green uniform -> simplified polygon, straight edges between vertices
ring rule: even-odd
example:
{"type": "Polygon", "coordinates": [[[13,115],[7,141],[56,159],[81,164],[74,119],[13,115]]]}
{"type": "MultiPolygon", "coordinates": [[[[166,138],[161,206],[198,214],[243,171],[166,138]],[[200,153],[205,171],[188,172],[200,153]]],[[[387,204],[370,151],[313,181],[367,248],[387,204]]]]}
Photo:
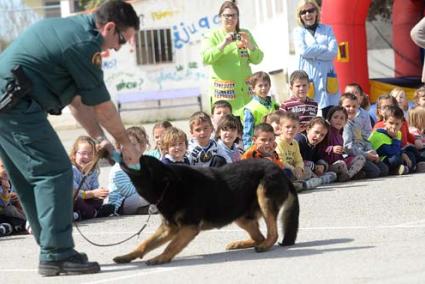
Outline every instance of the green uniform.
{"type": "Polygon", "coordinates": [[[72,167],[66,152],[57,135],[47,119],[47,113],[59,114],[62,108],[69,104],[76,95],[80,95],[83,103],[92,106],[108,101],[110,97],[103,80],[100,52],[103,39],[96,29],[94,15],[83,15],[60,19],[50,19],[41,21],[32,26],[13,42],[11,46],[0,55],[0,90],[3,97],[6,83],[11,77],[10,70],[18,64],[22,66],[33,85],[30,95],[20,100],[16,106],[9,110],[0,113],[0,156],[6,167],[14,187],[19,195],[34,236],[40,247],[40,260],[45,261],[61,260],[75,254],[72,232],[72,167]]]}
{"type": "Polygon", "coordinates": [[[218,47],[224,40],[227,34],[223,29],[217,29],[212,31],[208,39],[204,40],[202,53],[203,63],[211,66],[211,79],[209,93],[212,103],[218,100],[227,100],[232,105],[233,113],[238,116],[242,115],[243,108],[252,98],[247,81],[252,74],[250,64],[259,64],[263,58],[263,52],[257,46],[251,34],[245,29],[240,31],[247,33],[251,41],[256,48],[252,51],[245,48],[238,48],[237,41],[230,43],[221,51],[218,47]]]}

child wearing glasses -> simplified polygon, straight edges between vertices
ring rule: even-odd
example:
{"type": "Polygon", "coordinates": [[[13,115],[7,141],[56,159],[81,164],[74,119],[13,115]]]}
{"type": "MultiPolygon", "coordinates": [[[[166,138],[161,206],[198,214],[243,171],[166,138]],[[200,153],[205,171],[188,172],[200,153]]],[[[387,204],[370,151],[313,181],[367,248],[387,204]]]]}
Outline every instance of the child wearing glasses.
{"type": "Polygon", "coordinates": [[[99,186],[99,169],[96,164],[93,166],[97,157],[96,142],[91,138],[87,136],[81,136],[76,139],[69,154],[73,170],[74,208],[74,220],[80,220],[89,219],[97,217],[105,217],[110,215],[113,213],[114,209],[113,205],[103,205],[104,198],[108,198],[109,190],[99,186]]]}

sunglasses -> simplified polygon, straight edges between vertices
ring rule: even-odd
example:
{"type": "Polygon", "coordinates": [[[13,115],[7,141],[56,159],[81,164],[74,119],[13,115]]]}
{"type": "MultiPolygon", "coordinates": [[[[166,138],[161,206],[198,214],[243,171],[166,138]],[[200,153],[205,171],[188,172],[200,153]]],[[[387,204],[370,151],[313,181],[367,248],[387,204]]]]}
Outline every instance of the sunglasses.
{"type": "Polygon", "coordinates": [[[116,29],[116,31],[118,35],[118,43],[121,45],[125,44],[127,41],[119,29],[116,29]]]}
{"type": "Polygon", "coordinates": [[[311,14],[315,12],[316,12],[316,8],[309,8],[311,9],[301,10],[299,14],[302,15],[304,15],[308,13],[311,14]]]}

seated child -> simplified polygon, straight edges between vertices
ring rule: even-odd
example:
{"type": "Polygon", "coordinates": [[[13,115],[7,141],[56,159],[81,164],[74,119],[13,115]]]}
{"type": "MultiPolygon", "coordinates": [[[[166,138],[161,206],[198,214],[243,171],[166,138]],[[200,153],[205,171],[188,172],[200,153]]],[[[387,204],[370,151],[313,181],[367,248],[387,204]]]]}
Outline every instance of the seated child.
{"type": "MultiPolygon", "coordinates": [[[[160,151],[160,140],[163,133],[166,129],[172,126],[172,124],[168,121],[162,121],[154,124],[152,132],[154,140],[154,149],[153,149],[146,151],[145,155],[153,156],[154,157],[160,160],[162,156],[161,152],[160,151]]],[[[147,140],[147,144],[146,146],[150,145],[149,144],[147,140]]]]}
{"type": "Polygon", "coordinates": [[[211,109],[211,118],[214,130],[211,138],[215,138],[215,133],[214,133],[217,129],[219,120],[223,117],[228,114],[232,114],[232,108],[231,104],[227,101],[223,100],[219,100],[215,102],[214,102],[211,109]]]}
{"type": "Polygon", "coordinates": [[[231,114],[228,114],[223,117],[220,120],[216,130],[216,134],[215,138],[219,147],[222,148],[223,152],[226,153],[226,159],[227,163],[235,162],[241,160],[241,155],[243,151],[237,143],[238,137],[242,131],[240,122],[238,118],[231,114]]]}
{"type": "MultiPolygon", "coordinates": [[[[108,180],[108,188],[110,189],[108,203],[114,206],[114,213],[122,215],[141,214],[147,214],[149,207],[149,203],[138,194],[128,175],[122,170],[120,165],[117,163],[110,169],[108,180]]],[[[131,127],[125,130],[130,142],[142,153],[146,148],[148,138],[145,129],[141,127],[131,127]]],[[[121,150],[121,145],[117,143],[116,148],[121,150]]],[[[151,207],[155,212],[155,208],[152,204],[151,207]]]]}
{"type": "Polygon", "coordinates": [[[290,76],[290,85],[291,97],[287,100],[282,103],[280,107],[281,110],[297,113],[300,120],[300,124],[298,132],[304,132],[310,120],[316,116],[318,112],[318,104],[313,100],[307,97],[307,93],[309,88],[309,79],[308,75],[305,71],[301,70],[295,70],[290,76]]]}
{"type": "Polygon", "coordinates": [[[392,89],[390,93],[390,95],[396,99],[397,103],[398,106],[402,109],[404,114],[404,118],[406,119],[408,118],[408,114],[409,104],[404,89],[397,87],[393,89],[392,89]]]}
{"type": "Polygon", "coordinates": [[[352,179],[363,167],[366,161],[365,157],[362,155],[353,156],[344,154],[343,140],[342,131],[348,119],[348,113],[342,106],[335,106],[329,110],[327,119],[330,124],[330,126],[327,138],[324,142],[323,147],[321,148],[324,160],[329,164],[329,171],[335,172],[338,177],[338,181],[343,182],[352,179]]]}
{"type": "Polygon", "coordinates": [[[369,115],[368,108],[370,107],[369,100],[367,96],[364,92],[360,85],[356,83],[352,83],[347,85],[345,89],[345,93],[351,93],[355,95],[359,104],[359,107],[355,118],[357,122],[361,127],[362,133],[366,140],[370,136],[372,129],[373,124],[374,126],[375,120],[369,115]]]}
{"type": "Polygon", "coordinates": [[[284,170],[287,175],[292,181],[301,180],[303,176],[304,167],[304,163],[300,151],[298,143],[294,138],[297,133],[298,133],[299,119],[297,114],[290,112],[282,112],[280,116],[280,125],[279,127],[281,132],[279,136],[276,140],[277,144],[276,152],[277,152],[280,160],[285,166],[284,170]]]}
{"type": "Polygon", "coordinates": [[[91,138],[87,136],[81,136],[74,142],[69,156],[72,163],[73,173],[74,205],[74,220],[83,220],[98,217],[105,217],[111,215],[114,209],[111,205],[103,205],[103,200],[108,196],[109,190],[99,186],[98,175],[99,177],[99,169],[97,165],[95,165],[92,171],[88,172],[92,168],[92,164],[95,160],[97,155],[96,148],[96,142],[91,138]]]}
{"type": "MultiPolygon", "coordinates": [[[[403,117],[402,124],[400,129],[401,135],[401,145],[404,151],[414,165],[421,160],[418,150],[420,146],[420,142],[416,140],[415,136],[409,132],[409,126],[407,120],[403,117]]],[[[377,104],[377,109],[376,111],[378,120],[374,126],[374,129],[384,128],[383,112],[386,107],[391,106],[398,106],[398,103],[396,99],[388,94],[386,95],[382,95],[378,97],[377,104]]],[[[411,171],[416,169],[410,169],[411,171]]]]}
{"type": "Polygon", "coordinates": [[[397,106],[387,106],[381,113],[383,117],[384,126],[374,130],[369,138],[369,140],[381,159],[388,167],[392,174],[401,174],[399,175],[407,174],[415,166],[409,158],[407,154],[402,150],[401,141],[401,133],[400,131],[404,116],[402,109],[397,106]]]}
{"type": "Polygon", "coordinates": [[[267,73],[263,72],[256,72],[250,77],[249,82],[250,87],[254,94],[252,99],[244,108],[242,123],[243,125],[242,138],[244,149],[249,148],[252,143],[252,136],[254,131],[254,127],[263,121],[263,118],[268,114],[275,111],[278,107],[275,101],[268,95],[270,90],[271,85],[271,81],[270,77],[267,73]]]}
{"type": "Polygon", "coordinates": [[[425,107],[425,85],[423,85],[415,91],[414,96],[414,102],[415,106],[418,106],[425,107]]]}
{"type": "Polygon", "coordinates": [[[15,194],[12,192],[8,174],[1,160],[0,161],[0,237],[10,235],[14,233],[19,233],[25,231],[25,225],[26,219],[21,207],[19,205],[15,206],[16,202],[19,203],[15,194]]]}
{"type": "Polygon", "coordinates": [[[175,127],[169,127],[163,134],[161,138],[161,148],[164,155],[161,161],[165,164],[183,164],[190,165],[189,159],[187,158],[186,153],[188,145],[188,141],[185,132],[175,127]]]}
{"type": "Polygon", "coordinates": [[[281,168],[283,169],[284,167],[283,163],[280,160],[278,155],[275,150],[277,145],[275,139],[274,130],[272,126],[266,123],[260,123],[255,127],[253,137],[253,145],[243,154],[241,158],[242,160],[252,158],[266,158],[270,160],[281,168]]]}
{"type": "Polygon", "coordinates": [[[348,117],[347,123],[344,125],[343,133],[344,153],[354,156],[363,155],[366,159],[365,165],[356,177],[359,178],[363,177],[370,178],[374,178],[388,175],[388,168],[384,163],[380,161],[378,154],[373,149],[368,139],[363,133],[363,129],[360,121],[356,119],[358,112],[359,104],[356,96],[350,93],[345,93],[341,95],[340,101],[340,105],[347,111],[348,117]]]}
{"type": "Polygon", "coordinates": [[[419,159],[418,159],[416,172],[425,172],[425,114],[425,107],[417,106],[409,110],[408,114],[409,132],[415,135],[415,140],[419,155],[419,159]]]}
{"type": "Polygon", "coordinates": [[[276,111],[271,113],[264,117],[263,122],[270,124],[273,127],[274,131],[276,137],[279,137],[281,134],[280,121],[282,117],[286,112],[287,111],[280,110],[276,110],[276,111]]]}
{"type": "Polygon", "coordinates": [[[300,152],[304,162],[303,181],[303,189],[312,189],[324,184],[331,183],[337,179],[337,175],[333,172],[329,172],[327,162],[323,159],[319,144],[325,139],[328,132],[328,123],[321,117],[315,117],[308,123],[305,133],[299,133],[294,137],[298,142],[300,148],[300,152]]]}
{"type": "Polygon", "coordinates": [[[218,145],[216,141],[210,138],[212,133],[213,129],[212,123],[209,115],[204,112],[199,111],[192,114],[189,120],[190,131],[192,138],[189,142],[188,152],[188,156],[190,163],[190,165],[202,167],[219,167],[226,164],[226,155],[223,151],[218,145]]]}

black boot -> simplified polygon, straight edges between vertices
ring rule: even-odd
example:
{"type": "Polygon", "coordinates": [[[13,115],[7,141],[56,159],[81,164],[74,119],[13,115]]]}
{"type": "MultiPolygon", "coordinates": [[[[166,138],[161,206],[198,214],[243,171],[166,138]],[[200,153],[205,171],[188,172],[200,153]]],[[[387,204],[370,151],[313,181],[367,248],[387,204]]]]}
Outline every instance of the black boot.
{"type": "Polygon", "coordinates": [[[96,262],[89,262],[86,255],[83,253],[78,253],[64,260],[56,261],[40,261],[38,271],[40,275],[45,276],[56,276],[62,274],[85,274],[96,273],[100,271],[100,265],[96,262]]]}

